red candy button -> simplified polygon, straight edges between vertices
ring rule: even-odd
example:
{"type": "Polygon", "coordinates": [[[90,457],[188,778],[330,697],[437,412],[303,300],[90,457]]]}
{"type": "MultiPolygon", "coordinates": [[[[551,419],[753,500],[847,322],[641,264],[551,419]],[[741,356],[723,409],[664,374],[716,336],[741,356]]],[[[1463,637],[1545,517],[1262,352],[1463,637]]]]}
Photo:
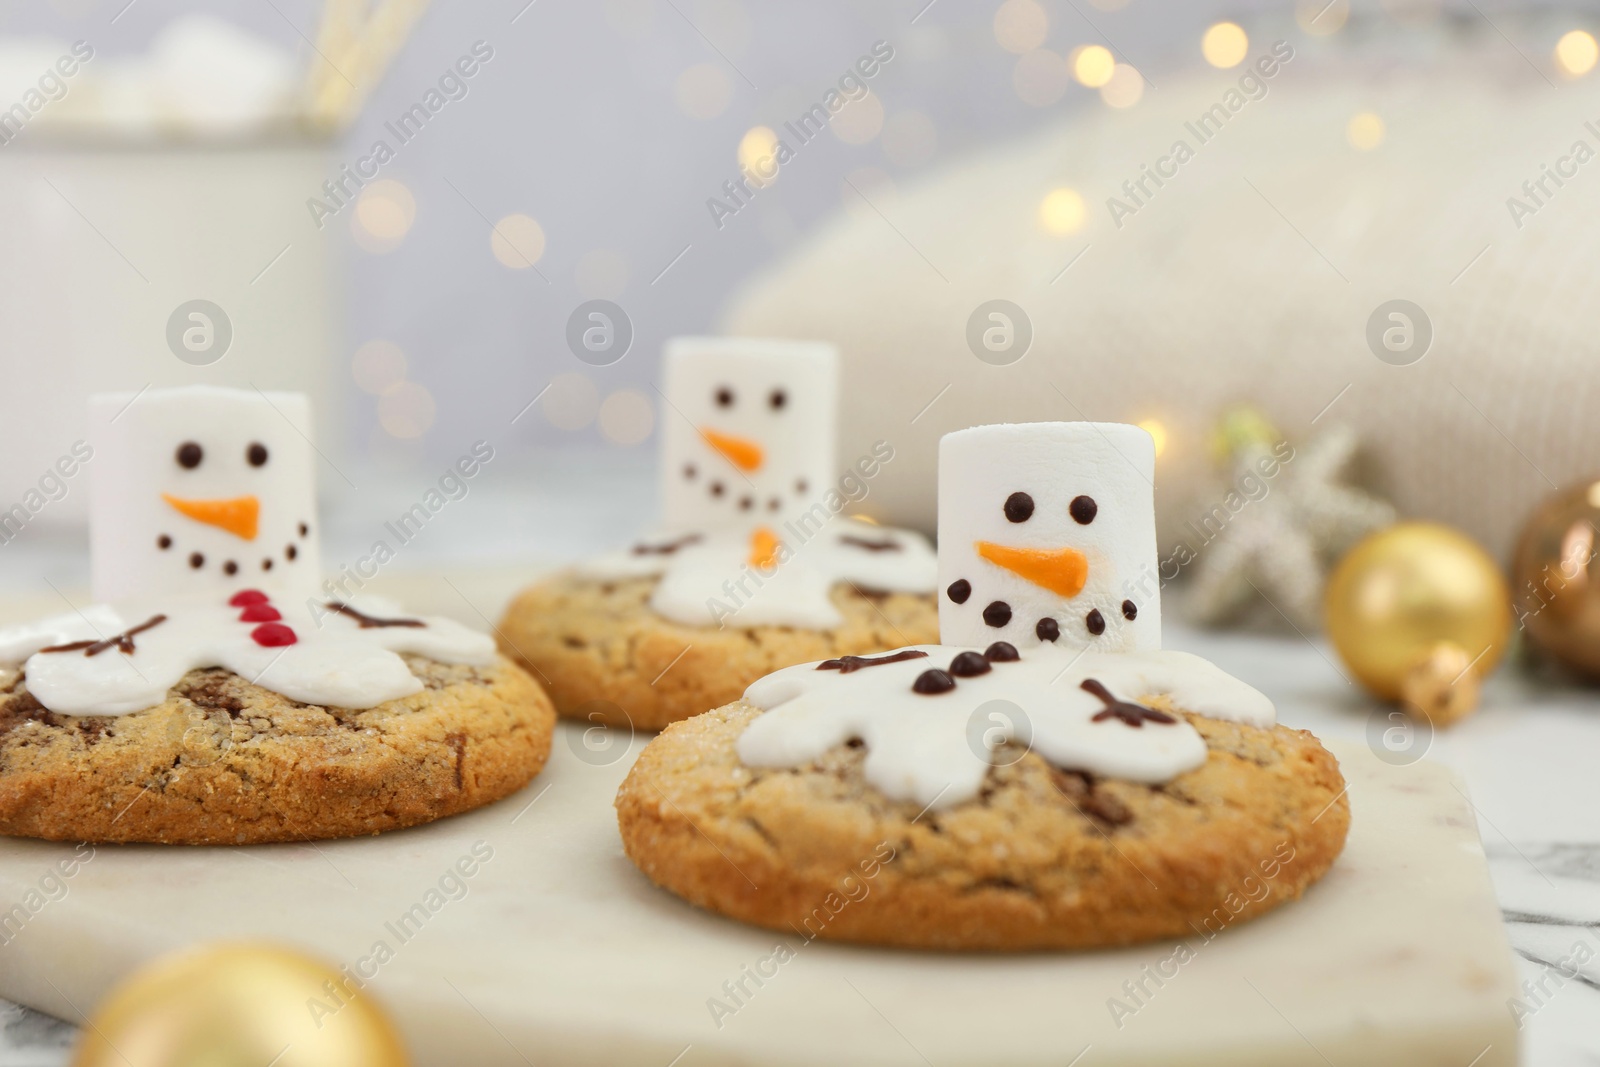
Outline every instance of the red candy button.
{"type": "Polygon", "coordinates": [[[274,607],[269,604],[251,604],[243,609],[239,617],[240,622],[273,622],[282,619],[281,613],[274,607]]]}
{"type": "Polygon", "coordinates": [[[240,591],[230,598],[228,602],[231,606],[243,607],[268,603],[269,597],[259,590],[249,589],[240,591]]]}
{"type": "Polygon", "coordinates": [[[260,645],[267,647],[278,647],[291,645],[297,642],[297,636],[291,628],[280,623],[272,622],[266,622],[254,628],[251,633],[251,637],[260,645]]]}

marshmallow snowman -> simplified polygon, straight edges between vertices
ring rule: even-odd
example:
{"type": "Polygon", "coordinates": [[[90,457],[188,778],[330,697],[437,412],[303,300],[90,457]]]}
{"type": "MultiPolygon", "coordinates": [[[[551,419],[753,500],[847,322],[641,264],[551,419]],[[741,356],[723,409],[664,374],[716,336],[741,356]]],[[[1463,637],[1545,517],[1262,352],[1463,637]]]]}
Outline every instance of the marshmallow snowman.
{"type": "Polygon", "coordinates": [[[0,629],[0,668],[22,667],[30,694],[51,712],[69,715],[122,715],[155,706],[191,670],[221,667],[294,701],[325,706],[367,709],[423,690],[403,655],[486,668],[498,663],[494,640],[446,618],[408,615],[394,602],[368,596],[333,598],[319,592],[309,404],[300,394],[189,387],[90,398],[94,469],[90,505],[95,606],[0,629]]]}
{"type": "Polygon", "coordinates": [[[89,399],[90,441],[94,450],[90,512],[94,599],[107,602],[266,586],[299,596],[313,593],[319,576],[310,408],[304,395],[194,386],[147,390],[139,394],[98,394],[89,399]]]}
{"type": "Polygon", "coordinates": [[[669,340],[664,353],[662,466],[664,523],[670,530],[775,525],[806,511],[837,475],[835,464],[836,407],[839,373],[837,349],[821,342],[732,338],[686,337],[669,340]]]}
{"type": "Polygon", "coordinates": [[[1022,649],[1044,645],[1110,652],[1160,649],[1159,583],[1153,575],[1157,552],[1153,504],[1154,442],[1145,430],[1126,424],[1067,422],[979,426],[945,435],[940,443],[938,510],[941,643],[980,646],[1002,640],[1022,649]]]}

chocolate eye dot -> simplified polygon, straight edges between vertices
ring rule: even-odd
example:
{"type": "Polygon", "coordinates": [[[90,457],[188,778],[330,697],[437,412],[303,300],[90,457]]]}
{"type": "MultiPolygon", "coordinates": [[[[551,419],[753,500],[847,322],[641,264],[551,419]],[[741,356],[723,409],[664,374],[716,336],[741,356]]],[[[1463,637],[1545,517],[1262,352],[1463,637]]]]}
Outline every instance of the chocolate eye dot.
{"type": "Polygon", "coordinates": [[[1024,492],[1015,492],[1008,497],[1004,505],[1004,513],[1008,520],[1014,523],[1026,522],[1034,512],[1035,505],[1031,496],[1024,492]]]}
{"type": "Polygon", "coordinates": [[[1097,514],[1098,507],[1095,501],[1087,495],[1080,495],[1072,500],[1069,506],[1069,511],[1073,519],[1081,525],[1087,525],[1093,522],[1097,514]]]}
{"type": "Polygon", "coordinates": [[[969,580],[959,579],[950,584],[947,588],[947,594],[951,601],[957,604],[963,604],[969,599],[971,592],[971,586],[969,580]]]}
{"type": "Polygon", "coordinates": [[[224,573],[230,576],[236,575],[239,569],[238,562],[231,560],[224,562],[223,569],[224,573]]]}
{"type": "Polygon", "coordinates": [[[1136,619],[1138,613],[1136,605],[1130,600],[1126,600],[1121,604],[1121,609],[1125,619],[1132,621],[1136,619]]]}
{"type": "Polygon", "coordinates": [[[185,469],[193,469],[201,463],[203,458],[203,450],[198,443],[190,441],[182,444],[178,447],[175,456],[176,462],[185,469]]]}
{"type": "Polygon", "coordinates": [[[269,456],[268,451],[264,445],[257,442],[249,446],[246,454],[248,463],[254,467],[261,467],[267,463],[269,456]]]}
{"type": "Polygon", "coordinates": [[[956,685],[955,681],[947,672],[936,669],[930,669],[922,672],[914,681],[912,687],[914,692],[925,695],[937,695],[954,689],[956,685]]]}
{"type": "Polygon", "coordinates": [[[1089,633],[1096,636],[1103,634],[1106,628],[1106,624],[1104,618],[1097,609],[1089,612],[1085,619],[1085,624],[1089,633]]]}
{"type": "Polygon", "coordinates": [[[194,552],[189,556],[188,561],[192,569],[199,569],[204,566],[205,559],[204,555],[198,552],[194,552]]]}
{"type": "Polygon", "coordinates": [[[300,522],[298,528],[301,537],[307,536],[309,532],[309,528],[307,524],[303,522],[300,522]]]}
{"type": "Polygon", "coordinates": [[[715,401],[719,407],[728,408],[734,404],[735,397],[732,389],[725,386],[718,389],[715,394],[715,401]]]}
{"type": "Polygon", "coordinates": [[[987,625],[997,628],[1006,626],[1010,622],[1012,615],[1012,608],[1004,601],[993,601],[983,610],[983,619],[987,625]]]}
{"type": "Polygon", "coordinates": [[[713,481],[710,486],[711,495],[715,497],[721,497],[724,493],[724,485],[719,481],[713,481]]]}
{"type": "Polygon", "coordinates": [[[1060,628],[1056,620],[1052,618],[1041,618],[1036,626],[1036,636],[1042,641],[1055,642],[1060,637],[1060,628]]]}
{"type": "Polygon", "coordinates": [[[776,389],[771,394],[769,398],[769,402],[772,409],[777,410],[781,410],[786,406],[787,400],[787,396],[785,391],[781,389],[776,389]]]}
{"type": "Polygon", "coordinates": [[[158,537],[157,542],[159,548],[164,550],[172,548],[173,540],[169,535],[163,534],[158,537]]]}
{"type": "Polygon", "coordinates": [[[966,651],[958,654],[952,661],[948,669],[949,674],[956,677],[973,677],[989,672],[992,668],[990,662],[983,654],[972,651],[966,651]]]}
{"type": "Polygon", "coordinates": [[[261,569],[264,571],[269,571],[273,568],[274,562],[271,558],[264,558],[261,563],[261,569]]]}

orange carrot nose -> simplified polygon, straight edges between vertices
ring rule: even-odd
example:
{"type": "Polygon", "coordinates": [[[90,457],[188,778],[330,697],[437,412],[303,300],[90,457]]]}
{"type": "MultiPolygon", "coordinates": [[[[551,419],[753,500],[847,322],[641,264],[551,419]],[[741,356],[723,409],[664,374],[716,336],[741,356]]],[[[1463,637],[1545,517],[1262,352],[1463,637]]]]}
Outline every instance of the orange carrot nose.
{"type": "Polygon", "coordinates": [[[753,472],[761,466],[764,454],[761,446],[754,441],[725,434],[706,428],[701,428],[699,432],[704,440],[720,454],[742,470],[748,472],[753,472]]]}
{"type": "Polygon", "coordinates": [[[758,527],[751,535],[751,550],[748,558],[751,565],[764,570],[772,569],[780,562],[779,557],[780,542],[772,530],[766,527],[758,527]]]}
{"type": "Polygon", "coordinates": [[[259,501],[254,495],[218,500],[189,500],[162,493],[163,499],[178,512],[197,521],[223,529],[246,541],[255,539],[258,531],[259,501]]]}
{"type": "Polygon", "coordinates": [[[1008,570],[1033,583],[1067,598],[1075,596],[1084,588],[1088,574],[1088,562],[1083,553],[1071,548],[1052,549],[1014,548],[979,540],[975,545],[979,556],[1008,570]]]}

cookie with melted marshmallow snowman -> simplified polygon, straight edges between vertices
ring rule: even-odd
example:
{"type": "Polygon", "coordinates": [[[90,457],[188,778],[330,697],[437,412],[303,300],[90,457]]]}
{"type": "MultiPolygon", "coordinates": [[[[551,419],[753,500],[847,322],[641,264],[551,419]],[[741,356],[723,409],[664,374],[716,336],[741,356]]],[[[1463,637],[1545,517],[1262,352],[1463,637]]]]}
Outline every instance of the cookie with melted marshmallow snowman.
{"type": "MultiPolygon", "coordinates": [[[[551,713],[544,695],[510,663],[498,657],[493,640],[450,619],[406,614],[398,604],[372,597],[332,597],[318,590],[318,543],[309,406],[302,395],[191,386],[91,398],[91,572],[96,603],[50,618],[0,629],[0,666],[21,679],[0,696],[0,720],[19,693],[50,714],[95,720],[97,730],[127,733],[156,748],[175,741],[142,725],[105,725],[118,716],[171,716],[184,705],[175,694],[203,675],[240,692],[235,702],[274,694],[300,709],[391,712],[445,707],[413,668],[418,660],[463,671],[483,683],[516,674],[511,687],[532,694],[522,705],[504,710],[532,728],[551,713]]],[[[158,803],[143,822],[122,825],[110,839],[141,840],[143,831],[163,840],[210,840],[205,815],[179,829],[165,823],[158,803]]],[[[330,758],[311,730],[296,758],[310,767],[330,758]]],[[[117,789],[121,763],[84,776],[117,789]]],[[[529,777],[546,757],[536,746],[524,753],[529,777]]],[[[300,773],[292,769],[261,789],[289,788],[300,773]]],[[[485,694],[462,691],[449,698],[468,708],[485,694]]],[[[462,727],[457,758],[466,759],[473,728],[462,727]]],[[[15,824],[0,802],[0,833],[15,824]]],[[[172,755],[151,751],[152,765],[172,763],[172,755]]],[[[394,752],[378,762],[400,773],[394,752]]],[[[4,795],[5,755],[0,751],[0,798],[4,795]]],[[[295,835],[317,836],[314,819],[295,835]]],[[[171,815],[188,802],[174,796],[171,815]]],[[[212,762],[230,773],[225,756],[212,762]]]]}
{"type": "MultiPolygon", "coordinates": [[[[672,652],[693,644],[711,663],[701,668],[692,656],[686,674],[727,662],[706,632],[731,633],[726,655],[748,662],[747,650],[763,631],[792,631],[764,646],[778,656],[776,640],[850,654],[933,633],[936,559],[923,536],[847,518],[835,443],[840,361],[833,346],[818,342],[730,338],[680,338],[669,341],[663,358],[661,428],[662,529],[615,551],[580,562],[561,578],[524,592],[501,625],[505,646],[553,678],[558,707],[565,709],[596,701],[627,710],[608,711],[608,718],[658,725],[704,711],[701,685],[676,700],[662,696],[663,686],[622,687],[588,651],[620,627],[689,634],[672,652]],[[612,603],[619,582],[651,582],[644,612],[612,603]],[[591,634],[596,619],[612,621],[591,634]]],[[[851,464],[850,475],[866,487],[894,453],[886,441],[880,450],[851,464]]],[[[731,669],[714,691],[752,681],[748,665],[731,669]]],[[[637,669],[661,671],[669,664],[648,657],[637,669]]]]}
{"type": "Polygon", "coordinates": [[[1328,869],[1342,847],[1349,817],[1336,761],[1307,733],[1279,728],[1268,697],[1195,655],[1161,649],[1158,598],[1133,593],[1155,564],[1152,441],[1137,427],[1092,422],[978,426],[942,438],[939,469],[940,641],[787,666],[753,681],[741,697],[651,741],[620,789],[616,806],[626,852],[654,881],[706,908],[775,929],[811,928],[810,902],[827,889],[816,873],[848,869],[865,833],[911,856],[909,871],[885,862],[871,893],[819,931],[824,938],[932,948],[1014,949],[1106,945],[1186,935],[1222,906],[1232,921],[1249,916],[1227,902],[1230,887],[1261,873],[1256,853],[1290,839],[1297,866],[1263,910],[1294,896],[1328,869]],[[748,861],[775,884],[754,895],[725,869],[748,861]]]}

